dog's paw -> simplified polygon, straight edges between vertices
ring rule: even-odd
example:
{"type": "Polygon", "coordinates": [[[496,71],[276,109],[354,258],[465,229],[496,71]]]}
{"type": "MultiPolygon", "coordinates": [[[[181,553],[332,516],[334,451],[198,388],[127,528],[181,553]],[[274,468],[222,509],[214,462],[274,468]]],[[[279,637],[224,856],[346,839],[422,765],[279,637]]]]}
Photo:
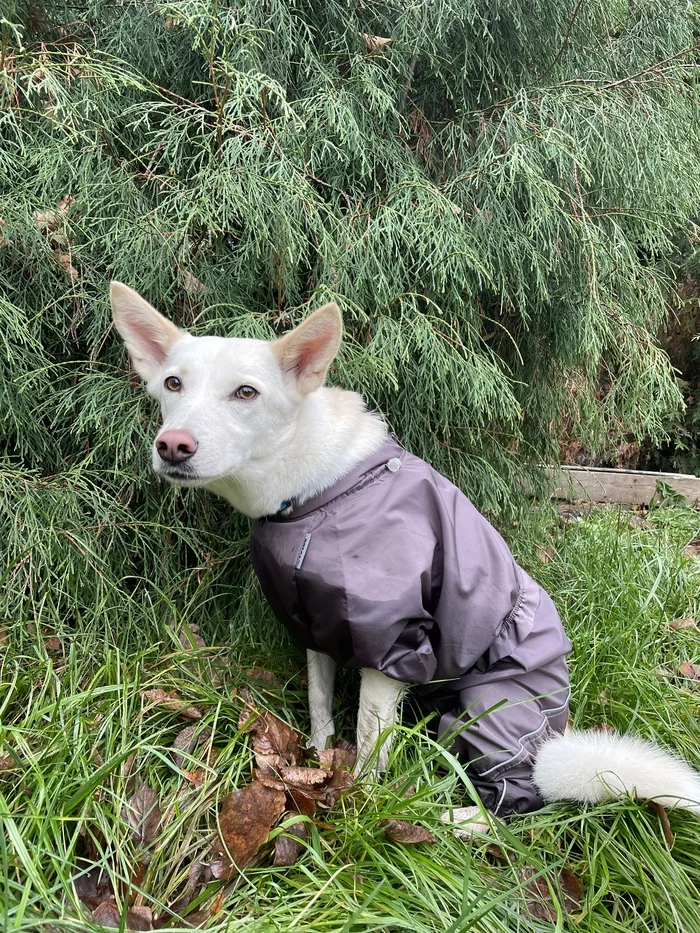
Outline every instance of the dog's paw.
{"type": "Polygon", "coordinates": [[[483,809],[475,805],[470,807],[456,808],[444,812],[441,816],[442,822],[452,824],[452,830],[455,837],[462,839],[469,839],[476,833],[490,833],[494,827],[485,818],[483,809]]]}

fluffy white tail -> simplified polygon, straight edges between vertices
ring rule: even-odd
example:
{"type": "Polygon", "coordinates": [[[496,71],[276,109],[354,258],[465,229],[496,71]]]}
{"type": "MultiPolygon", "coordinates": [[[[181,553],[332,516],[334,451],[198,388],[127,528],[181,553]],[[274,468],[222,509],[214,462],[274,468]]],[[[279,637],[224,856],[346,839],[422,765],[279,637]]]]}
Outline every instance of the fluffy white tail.
{"type": "Polygon", "coordinates": [[[597,803],[610,798],[632,793],[642,799],[652,799],[665,807],[682,807],[700,815],[700,775],[684,761],[670,752],[640,738],[598,731],[588,732],[572,731],[545,741],[538,752],[533,774],[535,783],[546,802],[569,800],[584,803],[597,803]]]}

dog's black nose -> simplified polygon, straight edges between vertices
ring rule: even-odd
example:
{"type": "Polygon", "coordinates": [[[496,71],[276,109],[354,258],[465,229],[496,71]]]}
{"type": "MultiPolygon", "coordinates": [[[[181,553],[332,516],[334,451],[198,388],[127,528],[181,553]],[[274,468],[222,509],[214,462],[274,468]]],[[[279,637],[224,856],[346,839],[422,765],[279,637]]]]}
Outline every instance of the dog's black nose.
{"type": "Polygon", "coordinates": [[[163,461],[174,463],[182,462],[191,458],[197,450],[197,442],[189,433],[183,430],[167,430],[157,437],[155,444],[158,454],[163,461]]]}

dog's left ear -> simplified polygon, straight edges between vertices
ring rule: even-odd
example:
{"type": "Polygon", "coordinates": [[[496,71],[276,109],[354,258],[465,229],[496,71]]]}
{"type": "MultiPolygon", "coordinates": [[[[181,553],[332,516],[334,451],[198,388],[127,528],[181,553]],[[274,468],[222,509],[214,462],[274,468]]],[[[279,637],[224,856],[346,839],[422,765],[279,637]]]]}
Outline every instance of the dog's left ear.
{"type": "Polygon", "coordinates": [[[329,366],[336,355],[342,338],[342,318],[337,304],[331,302],[318,309],[296,328],[271,344],[271,348],[283,372],[295,381],[297,389],[305,395],[311,392],[323,385],[329,366]]]}

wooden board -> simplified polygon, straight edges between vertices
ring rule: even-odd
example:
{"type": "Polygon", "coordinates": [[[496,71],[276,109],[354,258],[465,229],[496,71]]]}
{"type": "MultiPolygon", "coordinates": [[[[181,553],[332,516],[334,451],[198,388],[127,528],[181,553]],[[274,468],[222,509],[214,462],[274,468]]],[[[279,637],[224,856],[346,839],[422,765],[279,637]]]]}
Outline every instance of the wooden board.
{"type": "Polygon", "coordinates": [[[587,499],[593,502],[604,503],[616,503],[626,505],[648,505],[657,491],[657,482],[661,481],[683,496],[692,505],[700,508],[700,477],[692,475],[604,468],[591,468],[576,466],[561,466],[560,471],[561,475],[555,491],[555,496],[560,499],[575,500],[587,499]]]}

